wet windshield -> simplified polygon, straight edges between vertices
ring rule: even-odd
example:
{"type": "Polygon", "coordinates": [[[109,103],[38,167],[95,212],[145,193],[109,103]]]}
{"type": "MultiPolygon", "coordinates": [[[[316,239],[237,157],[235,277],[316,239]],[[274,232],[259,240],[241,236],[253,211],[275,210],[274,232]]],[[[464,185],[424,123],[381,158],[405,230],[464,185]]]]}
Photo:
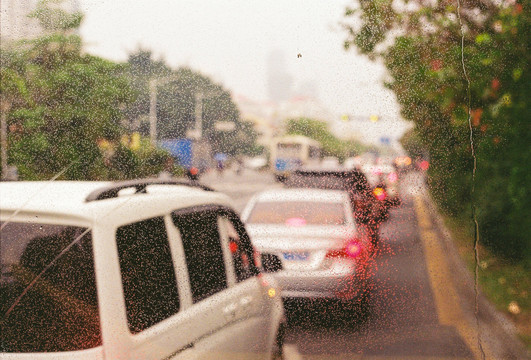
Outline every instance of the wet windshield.
{"type": "Polygon", "coordinates": [[[270,0],[196,1],[4,0],[0,2],[0,121],[1,353],[50,353],[76,350],[88,357],[169,359],[183,357],[325,359],[522,359],[531,356],[531,242],[529,90],[529,3],[522,0],[270,0]],[[347,226],[349,237],[332,249],[302,250],[258,224],[284,224],[291,228],[321,224],[347,226]],[[297,188],[347,191],[346,204],[312,200],[251,202],[257,194],[297,188]],[[94,181],[129,181],[100,190],[94,181]],[[167,185],[147,189],[147,184],[159,181],[167,185]],[[247,214],[246,226],[237,214],[247,214]]]}

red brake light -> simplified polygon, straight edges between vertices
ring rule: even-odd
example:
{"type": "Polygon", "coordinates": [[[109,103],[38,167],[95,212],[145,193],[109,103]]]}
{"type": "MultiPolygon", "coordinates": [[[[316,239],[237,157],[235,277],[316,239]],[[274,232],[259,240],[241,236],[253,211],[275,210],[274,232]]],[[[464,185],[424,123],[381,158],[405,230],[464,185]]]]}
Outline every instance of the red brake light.
{"type": "Polygon", "coordinates": [[[385,200],[386,196],[387,196],[385,191],[384,189],[380,187],[376,187],[373,191],[373,195],[379,200],[381,201],[385,200]]]}
{"type": "Polygon", "coordinates": [[[352,259],[358,258],[361,253],[363,249],[363,245],[359,241],[355,240],[349,240],[346,244],[344,248],[336,250],[332,250],[327,253],[326,257],[329,258],[354,258],[352,259]]]}
{"type": "Polygon", "coordinates": [[[232,241],[230,241],[229,244],[229,249],[232,254],[236,253],[238,250],[238,246],[236,242],[232,241]]]}

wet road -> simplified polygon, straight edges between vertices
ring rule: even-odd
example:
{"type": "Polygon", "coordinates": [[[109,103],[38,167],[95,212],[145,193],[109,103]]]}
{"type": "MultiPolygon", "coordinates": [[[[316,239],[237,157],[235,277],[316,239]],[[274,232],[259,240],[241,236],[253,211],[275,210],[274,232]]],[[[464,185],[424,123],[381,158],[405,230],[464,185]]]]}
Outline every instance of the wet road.
{"type": "MultiPolygon", "coordinates": [[[[455,250],[444,243],[442,232],[425,193],[423,181],[418,174],[411,174],[403,179],[401,189],[403,204],[392,212],[390,218],[381,228],[381,241],[376,261],[377,269],[374,278],[374,290],[367,314],[350,313],[330,302],[304,303],[288,303],[288,327],[285,350],[287,359],[517,359],[522,357],[514,348],[510,336],[506,334],[490,319],[488,311],[480,311],[476,318],[473,284],[455,262],[455,250]]],[[[237,209],[241,211],[254,192],[269,188],[281,187],[270,174],[246,170],[244,174],[239,176],[229,171],[219,178],[216,174],[208,174],[201,181],[231,196],[237,209]]]]}

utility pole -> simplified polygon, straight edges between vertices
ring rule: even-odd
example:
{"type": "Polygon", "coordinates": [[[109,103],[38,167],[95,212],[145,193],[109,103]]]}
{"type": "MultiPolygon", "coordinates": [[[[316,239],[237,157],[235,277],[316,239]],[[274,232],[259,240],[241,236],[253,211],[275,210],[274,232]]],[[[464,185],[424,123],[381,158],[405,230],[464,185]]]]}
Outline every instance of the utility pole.
{"type": "Polygon", "coordinates": [[[1,162],[2,180],[8,179],[8,172],[7,145],[8,147],[7,140],[7,115],[11,106],[8,100],[1,99],[1,103],[0,126],[0,136],[1,158],[1,162]]]}
{"type": "MultiPolygon", "coordinates": [[[[152,146],[156,146],[157,138],[157,114],[156,110],[157,106],[157,87],[178,79],[178,77],[172,76],[160,79],[152,79],[149,81],[150,101],[149,115],[150,129],[150,138],[152,146]]],[[[193,131],[194,137],[198,140],[202,139],[203,117],[202,104],[205,96],[201,90],[195,93],[195,127],[193,131]]],[[[206,98],[218,95],[215,93],[208,93],[206,98]]]]}
{"type": "Polygon", "coordinates": [[[149,81],[150,99],[149,117],[150,127],[150,139],[152,146],[156,147],[157,135],[157,115],[156,111],[157,99],[157,79],[152,79],[149,81]]]}
{"type": "Polygon", "coordinates": [[[195,121],[196,119],[195,129],[197,140],[201,140],[202,136],[202,107],[203,93],[200,91],[195,94],[195,121]]]}

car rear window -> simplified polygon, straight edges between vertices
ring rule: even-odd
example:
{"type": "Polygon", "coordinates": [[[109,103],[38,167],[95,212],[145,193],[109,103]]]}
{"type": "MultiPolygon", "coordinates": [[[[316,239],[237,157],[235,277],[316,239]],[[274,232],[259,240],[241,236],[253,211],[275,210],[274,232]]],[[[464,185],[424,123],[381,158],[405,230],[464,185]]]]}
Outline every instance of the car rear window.
{"type": "Polygon", "coordinates": [[[294,188],[313,188],[339,190],[345,190],[351,193],[365,192],[369,189],[369,185],[365,175],[358,171],[348,171],[318,170],[314,171],[308,170],[300,170],[293,173],[288,179],[285,184],[287,187],[294,188]]]}
{"type": "Polygon", "coordinates": [[[96,288],[91,233],[85,228],[70,226],[31,223],[11,222],[3,226],[0,235],[0,254],[1,266],[0,289],[0,302],[1,320],[0,324],[1,352],[55,352],[87,349],[101,345],[101,335],[96,288]]]}
{"type": "Polygon", "coordinates": [[[295,201],[288,201],[284,202],[278,201],[265,202],[265,201],[256,203],[250,214],[247,223],[252,224],[282,224],[290,226],[319,225],[341,225],[345,224],[345,209],[343,203],[335,202],[295,201]]]}

